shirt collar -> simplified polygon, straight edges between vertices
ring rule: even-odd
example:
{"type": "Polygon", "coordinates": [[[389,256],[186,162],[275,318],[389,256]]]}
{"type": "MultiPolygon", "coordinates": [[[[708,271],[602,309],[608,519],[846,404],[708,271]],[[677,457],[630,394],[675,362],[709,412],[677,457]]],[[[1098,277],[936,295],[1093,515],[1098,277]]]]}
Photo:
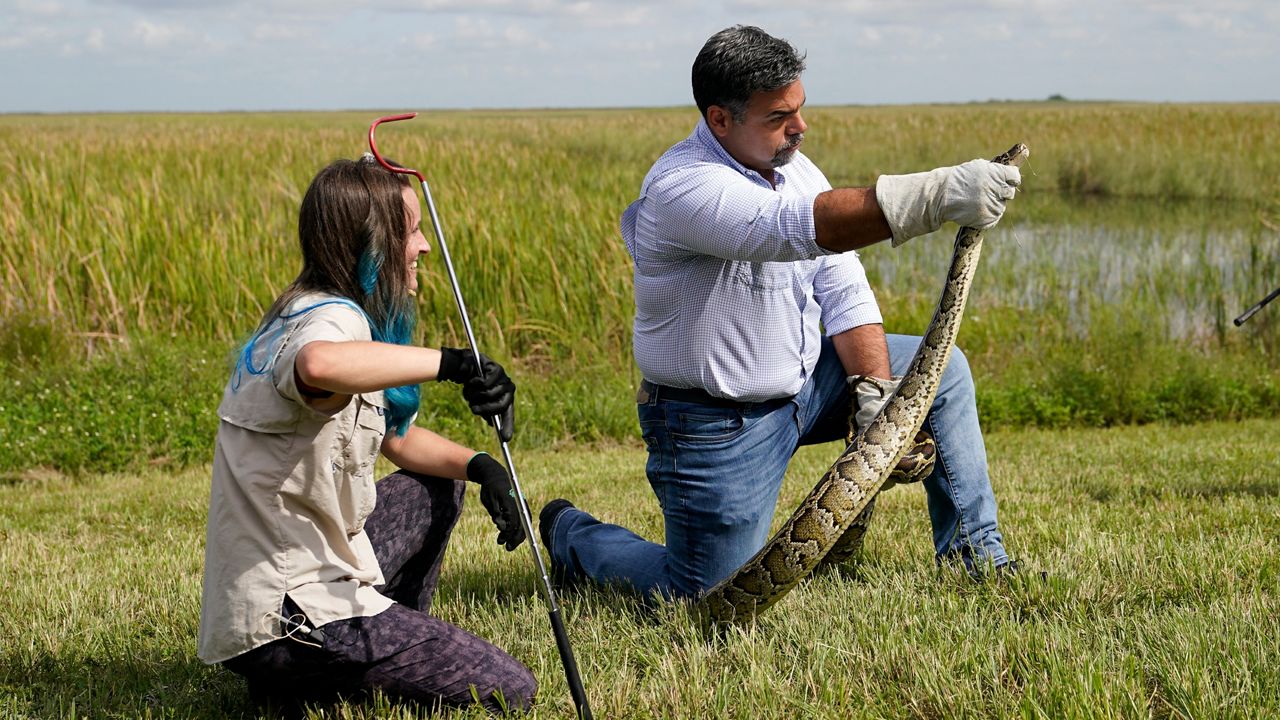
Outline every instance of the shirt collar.
{"type": "Polygon", "coordinates": [[[774,189],[780,190],[786,183],[785,175],[780,168],[774,168],[775,187],[756,170],[746,167],[731,156],[720,143],[706,124],[705,118],[701,118],[693,134],[696,141],[718,157],[724,164],[729,166],[753,181],[774,189]]]}

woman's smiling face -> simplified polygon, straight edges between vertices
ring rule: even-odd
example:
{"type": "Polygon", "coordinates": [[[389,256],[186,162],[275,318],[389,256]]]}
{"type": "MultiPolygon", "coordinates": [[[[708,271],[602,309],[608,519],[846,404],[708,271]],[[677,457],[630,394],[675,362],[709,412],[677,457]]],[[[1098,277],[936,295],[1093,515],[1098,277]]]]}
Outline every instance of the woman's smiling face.
{"type": "Polygon", "coordinates": [[[406,244],[406,261],[408,276],[406,280],[407,286],[411,295],[416,295],[418,284],[417,274],[419,257],[429,252],[430,247],[421,229],[422,216],[420,203],[417,194],[411,186],[405,186],[402,191],[409,223],[409,233],[406,244]]]}

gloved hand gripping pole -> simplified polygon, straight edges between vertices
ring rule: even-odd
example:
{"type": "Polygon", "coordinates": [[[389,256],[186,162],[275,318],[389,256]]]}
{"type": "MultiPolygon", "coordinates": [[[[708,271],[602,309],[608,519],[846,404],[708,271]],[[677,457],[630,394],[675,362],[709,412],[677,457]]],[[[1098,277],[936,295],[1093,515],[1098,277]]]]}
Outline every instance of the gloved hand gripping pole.
{"type": "MultiPolygon", "coordinates": [[[[550,619],[559,653],[572,697],[580,720],[591,720],[592,716],[573,653],[561,616],[557,600],[538,546],[538,534],[534,531],[530,511],[519,482],[508,444],[502,437],[501,417],[495,416],[490,419],[498,437],[520,511],[520,520],[528,541],[548,606],[550,619]]],[[[380,123],[412,119],[418,113],[406,113],[379,118],[371,124],[368,135],[370,151],[381,166],[394,173],[413,175],[419,180],[428,210],[435,237],[439,246],[477,370],[483,366],[471,324],[428,184],[421,172],[389,163],[380,155],[375,142],[375,131],[380,123]]]]}

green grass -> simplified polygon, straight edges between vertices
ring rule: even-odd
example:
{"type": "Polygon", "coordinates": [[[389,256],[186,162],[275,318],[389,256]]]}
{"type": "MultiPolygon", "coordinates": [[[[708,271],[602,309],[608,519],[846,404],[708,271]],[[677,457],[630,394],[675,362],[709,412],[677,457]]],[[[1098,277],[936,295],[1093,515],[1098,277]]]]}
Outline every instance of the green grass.
{"type": "MultiPolygon", "coordinates": [[[[811,108],[807,151],[838,186],[993,154],[1022,139],[1033,148],[1023,191],[987,243],[960,341],[974,368],[1007,544],[1032,572],[1013,584],[977,584],[933,564],[920,488],[896,488],[882,497],[864,559],[848,572],[812,579],[750,628],[708,641],[680,605],[647,611],[608,591],[563,597],[562,602],[596,717],[1237,718],[1280,717],[1280,452],[1280,311],[1269,307],[1240,329],[1229,320],[1280,283],[1280,105],[999,104],[906,108],[811,108]]],[[[0,434],[0,718],[252,717],[240,680],[194,659],[210,451],[227,358],[298,266],[292,225],[305,183],[329,159],[359,154],[371,114],[0,116],[0,123],[0,434]]],[[[427,171],[483,349],[508,364],[519,383],[516,462],[534,505],[560,495],[655,538],[662,522],[644,478],[631,398],[638,376],[630,358],[630,266],[615,225],[654,158],[693,126],[691,109],[434,113],[387,128],[380,141],[391,156],[427,171]]],[[[570,717],[571,704],[526,551],[503,555],[473,502],[451,548],[435,610],[444,618],[494,640],[532,668],[542,684],[536,717],[570,717]]],[[[950,245],[944,233],[893,250],[879,245],[862,253],[892,331],[921,332],[936,299],[950,245]]],[[[458,344],[462,334],[440,261],[429,262],[420,303],[424,344],[458,344]]],[[[480,448],[493,443],[487,428],[464,414],[454,388],[427,386],[420,422],[480,448]]],[[[780,506],[794,507],[838,451],[830,445],[798,453],[780,506]]],[[[414,717],[413,710],[379,700],[326,713],[333,718],[414,717]]]]}
{"type": "MultiPolygon", "coordinates": [[[[34,468],[47,468],[78,474],[161,467],[173,469],[210,461],[218,422],[217,410],[230,369],[229,351],[172,339],[149,342],[97,356],[80,363],[30,366],[0,362],[0,482],[34,468]]],[[[546,378],[534,373],[518,373],[515,448],[548,447],[565,442],[587,442],[628,437],[634,433],[634,395],[629,376],[610,369],[597,369],[575,376],[546,378]]],[[[494,433],[467,411],[456,385],[425,383],[419,422],[469,445],[497,452],[494,433]]]]}
{"type": "MultiPolygon", "coordinates": [[[[698,634],[685,607],[674,605],[647,612],[614,593],[589,591],[562,596],[563,609],[595,715],[612,718],[956,718],[1276,718],[1280,697],[1280,460],[1275,419],[1231,423],[992,433],[988,444],[1006,544],[1028,570],[1017,582],[975,584],[962,574],[934,568],[922,490],[898,487],[882,496],[864,556],[850,571],[816,578],[791,593],[755,625],[712,640],[698,634]]],[[[242,683],[231,673],[203,666],[193,657],[209,469],[198,465],[188,470],[71,476],[33,471],[7,479],[0,493],[0,716],[16,718],[252,717],[242,683]]],[[[501,553],[473,497],[449,551],[435,608],[439,616],[497,642],[531,667],[542,685],[534,717],[570,717],[572,708],[527,552],[501,553]]],[[[662,521],[643,476],[643,449],[629,445],[581,446],[517,454],[518,468],[534,506],[565,494],[602,517],[654,537],[662,521]]],[[[798,453],[784,487],[781,508],[793,508],[839,450],[828,444],[798,453]]],[[[416,711],[384,700],[315,714],[327,718],[409,718],[416,711]]]]}
{"type": "MultiPolygon", "coordinates": [[[[959,342],[974,368],[987,427],[1074,427],[1280,415],[1280,311],[1273,305],[1239,329],[1229,321],[1280,281],[1280,105],[1183,105],[996,103],[950,106],[811,108],[806,149],[836,184],[869,184],[879,173],[913,171],[999,152],[1018,139],[1033,148],[1022,191],[1001,226],[990,233],[959,342]]],[[[299,267],[294,226],[299,198],[313,173],[333,158],[361,154],[371,113],[337,113],[0,117],[0,345],[0,474],[43,466],[62,470],[176,467],[206,459],[227,358],[299,267]]],[[[384,128],[383,150],[428,174],[482,349],[507,365],[520,384],[520,447],[545,448],[564,442],[631,439],[635,430],[630,398],[639,379],[631,358],[631,268],[616,223],[654,158],[693,127],[693,110],[438,112],[384,128]]],[[[949,255],[949,230],[893,249],[881,244],[862,253],[891,332],[920,333],[930,318],[949,255]]],[[[430,346],[465,342],[439,258],[427,261],[420,303],[420,341],[430,346]]],[[[489,441],[451,395],[429,392],[422,419],[475,444],[489,441]]]]}
{"type": "MultiPolygon", "coordinates": [[[[6,318],[43,317],[77,342],[107,342],[149,333],[171,333],[234,342],[253,326],[262,309],[300,267],[293,236],[297,205],[309,179],[325,162],[362,153],[364,132],[375,113],[130,115],[51,117],[0,116],[0,173],[11,180],[0,189],[0,276],[5,280],[0,302],[6,318]]],[[[617,220],[655,157],[690,130],[696,115],[680,110],[434,113],[385,129],[382,143],[389,154],[428,173],[463,284],[477,309],[479,333],[505,354],[571,361],[590,356],[624,357],[629,347],[630,265],[617,234],[617,220]]],[[[1015,204],[1014,220],[1044,225],[1079,224],[1083,198],[1112,200],[1107,224],[1125,223],[1133,200],[1198,205],[1213,227],[1257,232],[1256,210],[1280,199],[1280,105],[1084,105],[1051,103],[889,108],[813,108],[808,151],[835,184],[869,184],[881,173],[914,171],[1000,152],[1016,139],[1031,144],[1025,195],[1015,204]]],[[[429,339],[456,340],[460,335],[442,270],[433,263],[422,304],[429,339]]],[[[1159,208],[1147,218],[1171,229],[1170,212],[1159,208]]]]}

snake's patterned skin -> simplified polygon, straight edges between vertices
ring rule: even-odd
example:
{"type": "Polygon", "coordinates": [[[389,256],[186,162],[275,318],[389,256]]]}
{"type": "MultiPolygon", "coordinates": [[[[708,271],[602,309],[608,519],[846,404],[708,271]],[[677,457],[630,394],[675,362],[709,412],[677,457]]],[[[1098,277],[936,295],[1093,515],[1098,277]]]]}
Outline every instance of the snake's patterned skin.
{"type": "MultiPolygon", "coordinates": [[[[705,622],[714,625],[749,621],[778,601],[826,558],[843,559],[853,554],[860,545],[870,519],[875,496],[889,480],[898,465],[915,446],[915,440],[934,399],[961,323],[964,307],[980,255],[983,232],[963,227],[956,236],[954,253],[941,298],[917,352],[896,391],[873,421],[863,428],[783,526],[764,547],[734,573],[703,595],[696,607],[705,622]]],[[[1018,144],[993,160],[1001,164],[1019,165],[1030,154],[1026,145],[1018,144]]]]}
{"type": "MultiPolygon", "coordinates": [[[[885,490],[894,485],[921,482],[932,472],[936,457],[936,442],[926,431],[922,430],[917,433],[913,443],[904,457],[890,473],[889,477],[879,491],[885,490]]],[[[820,561],[818,566],[819,570],[840,565],[860,550],[874,510],[875,498],[873,497],[866,507],[820,561]]],[[[856,431],[852,425],[848,442],[852,444],[856,431]]]]}

